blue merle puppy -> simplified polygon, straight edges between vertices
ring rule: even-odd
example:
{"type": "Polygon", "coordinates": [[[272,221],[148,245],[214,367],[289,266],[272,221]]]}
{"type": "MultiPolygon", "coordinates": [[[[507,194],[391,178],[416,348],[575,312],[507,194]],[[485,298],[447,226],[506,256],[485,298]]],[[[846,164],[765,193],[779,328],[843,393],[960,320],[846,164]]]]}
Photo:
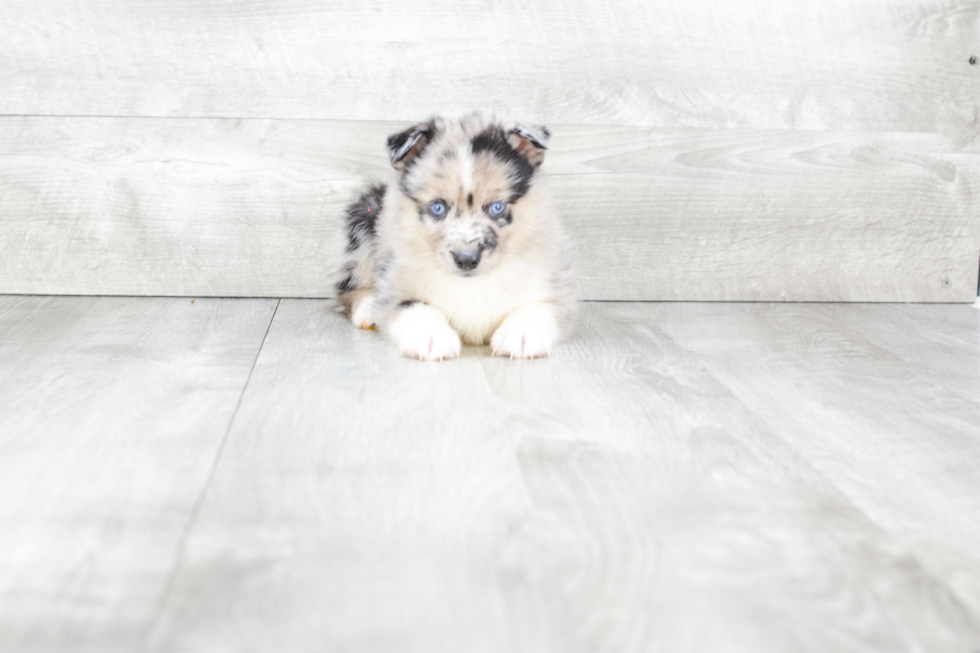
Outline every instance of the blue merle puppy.
{"type": "Polygon", "coordinates": [[[555,343],[570,326],[575,305],[567,241],[539,172],[550,135],[544,126],[505,125],[488,114],[473,114],[457,119],[435,118],[387,138],[391,161],[398,174],[397,184],[372,186],[348,207],[346,217],[346,253],[335,283],[339,304],[360,329],[376,327],[395,341],[403,355],[425,361],[458,358],[462,342],[475,345],[490,344],[493,355],[528,359],[549,356],[555,343]]]}

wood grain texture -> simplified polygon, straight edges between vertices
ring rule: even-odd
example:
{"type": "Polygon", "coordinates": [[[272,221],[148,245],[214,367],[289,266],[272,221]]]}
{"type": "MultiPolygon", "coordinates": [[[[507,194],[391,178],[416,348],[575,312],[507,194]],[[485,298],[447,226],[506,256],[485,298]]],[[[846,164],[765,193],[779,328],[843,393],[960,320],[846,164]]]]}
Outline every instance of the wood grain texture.
{"type": "Polygon", "coordinates": [[[172,589],[148,644],[153,651],[327,650],[360,651],[617,651],[970,651],[980,645],[980,609],[968,592],[980,584],[976,552],[980,547],[975,498],[980,495],[980,401],[946,389],[952,377],[914,351],[918,344],[959,358],[960,375],[978,367],[980,326],[975,308],[865,307],[858,314],[830,304],[803,306],[594,304],[583,307],[581,328],[551,359],[528,363],[489,358],[485,348],[469,348],[452,364],[425,364],[403,359],[378,334],[358,331],[318,300],[284,300],[278,309],[172,589]],[[927,504],[936,508],[921,526],[913,526],[927,504]],[[910,355],[874,345],[887,340],[910,355]],[[951,327],[949,339],[933,331],[936,325],[951,327]]]}
{"type": "Polygon", "coordinates": [[[0,10],[0,110],[4,114],[163,116],[416,120],[434,111],[488,107],[541,122],[723,128],[941,132],[962,143],[977,136],[980,70],[968,64],[980,25],[980,13],[972,0],[894,3],[887,0],[804,2],[741,0],[720,4],[711,0],[618,0],[599,4],[585,0],[539,2],[531,6],[519,0],[379,0],[370,2],[270,0],[147,3],[136,0],[8,0],[0,10]]]}
{"type": "Polygon", "coordinates": [[[194,508],[206,482],[274,310],[276,301],[189,299],[0,297],[0,650],[22,653],[69,651],[100,653],[134,651],[165,591],[194,508]]]}
{"type": "MultiPolygon", "coordinates": [[[[715,300],[965,302],[975,299],[980,251],[980,164],[976,146],[959,147],[948,137],[930,134],[674,129],[557,125],[546,166],[560,211],[574,239],[583,298],[606,300],[715,300]]],[[[383,139],[405,123],[321,121],[0,117],[0,292],[16,293],[323,297],[328,294],[334,238],[342,208],[362,183],[389,177],[383,139]]]]}
{"type": "Polygon", "coordinates": [[[700,361],[775,430],[786,433],[789,443],[890,537],[907,542],[909,555],[927,572],[945,579],[957,603],[980,615],[980,546],[962,530],[973,528],[980,513],[980,466],[975,464],[980,453],[980,311],[950,307],[787,306],[745,305],[736,308],[707,306],[680,306],[670,311],[655,310],[650,318],[700,361]],[[785,401],[785,387],[799,388],[792,401],[785,401]]]}

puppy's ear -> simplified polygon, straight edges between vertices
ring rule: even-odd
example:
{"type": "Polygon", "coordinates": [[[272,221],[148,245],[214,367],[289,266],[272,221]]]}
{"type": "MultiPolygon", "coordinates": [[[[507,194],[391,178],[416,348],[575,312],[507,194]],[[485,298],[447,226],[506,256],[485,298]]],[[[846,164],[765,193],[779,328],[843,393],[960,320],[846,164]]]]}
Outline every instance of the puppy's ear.
{"type": "Polygon", "coordinates": [[[531,126],[517,125],[510,130],[507,137],[509,144],[522,155],[536,168],[540,166],[543,161],[550,134],[549,130],[544,126],[535,125],[531,126]]]}
{"type": "Polygon", "coordinates": [[[391,163],[395,169],[402,170],[423,150],[431,134],[431,125],[423,123],[414,126],[402,132],[394,134],[388,137],[387,144],[391,157],[391,163]]]}

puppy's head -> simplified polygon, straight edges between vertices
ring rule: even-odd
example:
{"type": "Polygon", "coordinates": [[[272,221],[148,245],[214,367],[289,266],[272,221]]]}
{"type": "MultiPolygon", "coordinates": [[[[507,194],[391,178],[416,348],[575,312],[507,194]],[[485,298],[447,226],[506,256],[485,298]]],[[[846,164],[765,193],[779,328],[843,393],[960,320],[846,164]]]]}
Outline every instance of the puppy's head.
{"type": "Polygon", "coordinates": [[[393,166],[401,172],[400,189],[414,204],[419,220],[420,234],[442,268],[455,274],[472,276],[493,270],[504,257],[513,232],[522,228],[522,221],[530,218],[530,208],[525,200],[534,182],[536,173],[543,160],[549,136],[548,130],[542,126],[503,125],[490,116],[474,114],[457,120],[437,118],[393,135],[387,140],[393,166]]]}

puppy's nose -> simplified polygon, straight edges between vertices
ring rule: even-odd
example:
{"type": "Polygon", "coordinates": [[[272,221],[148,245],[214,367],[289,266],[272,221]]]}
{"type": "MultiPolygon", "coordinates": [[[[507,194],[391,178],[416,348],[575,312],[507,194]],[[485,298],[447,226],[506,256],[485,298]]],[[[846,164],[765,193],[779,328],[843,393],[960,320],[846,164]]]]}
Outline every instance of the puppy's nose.
{"type": "Polygon", "coordinates": [[[454,252],[453,257],[456,264],[461,270],[472,270],[478,265],[480,257],[480,250],[465,250],[461,252],[454,252]]]}

